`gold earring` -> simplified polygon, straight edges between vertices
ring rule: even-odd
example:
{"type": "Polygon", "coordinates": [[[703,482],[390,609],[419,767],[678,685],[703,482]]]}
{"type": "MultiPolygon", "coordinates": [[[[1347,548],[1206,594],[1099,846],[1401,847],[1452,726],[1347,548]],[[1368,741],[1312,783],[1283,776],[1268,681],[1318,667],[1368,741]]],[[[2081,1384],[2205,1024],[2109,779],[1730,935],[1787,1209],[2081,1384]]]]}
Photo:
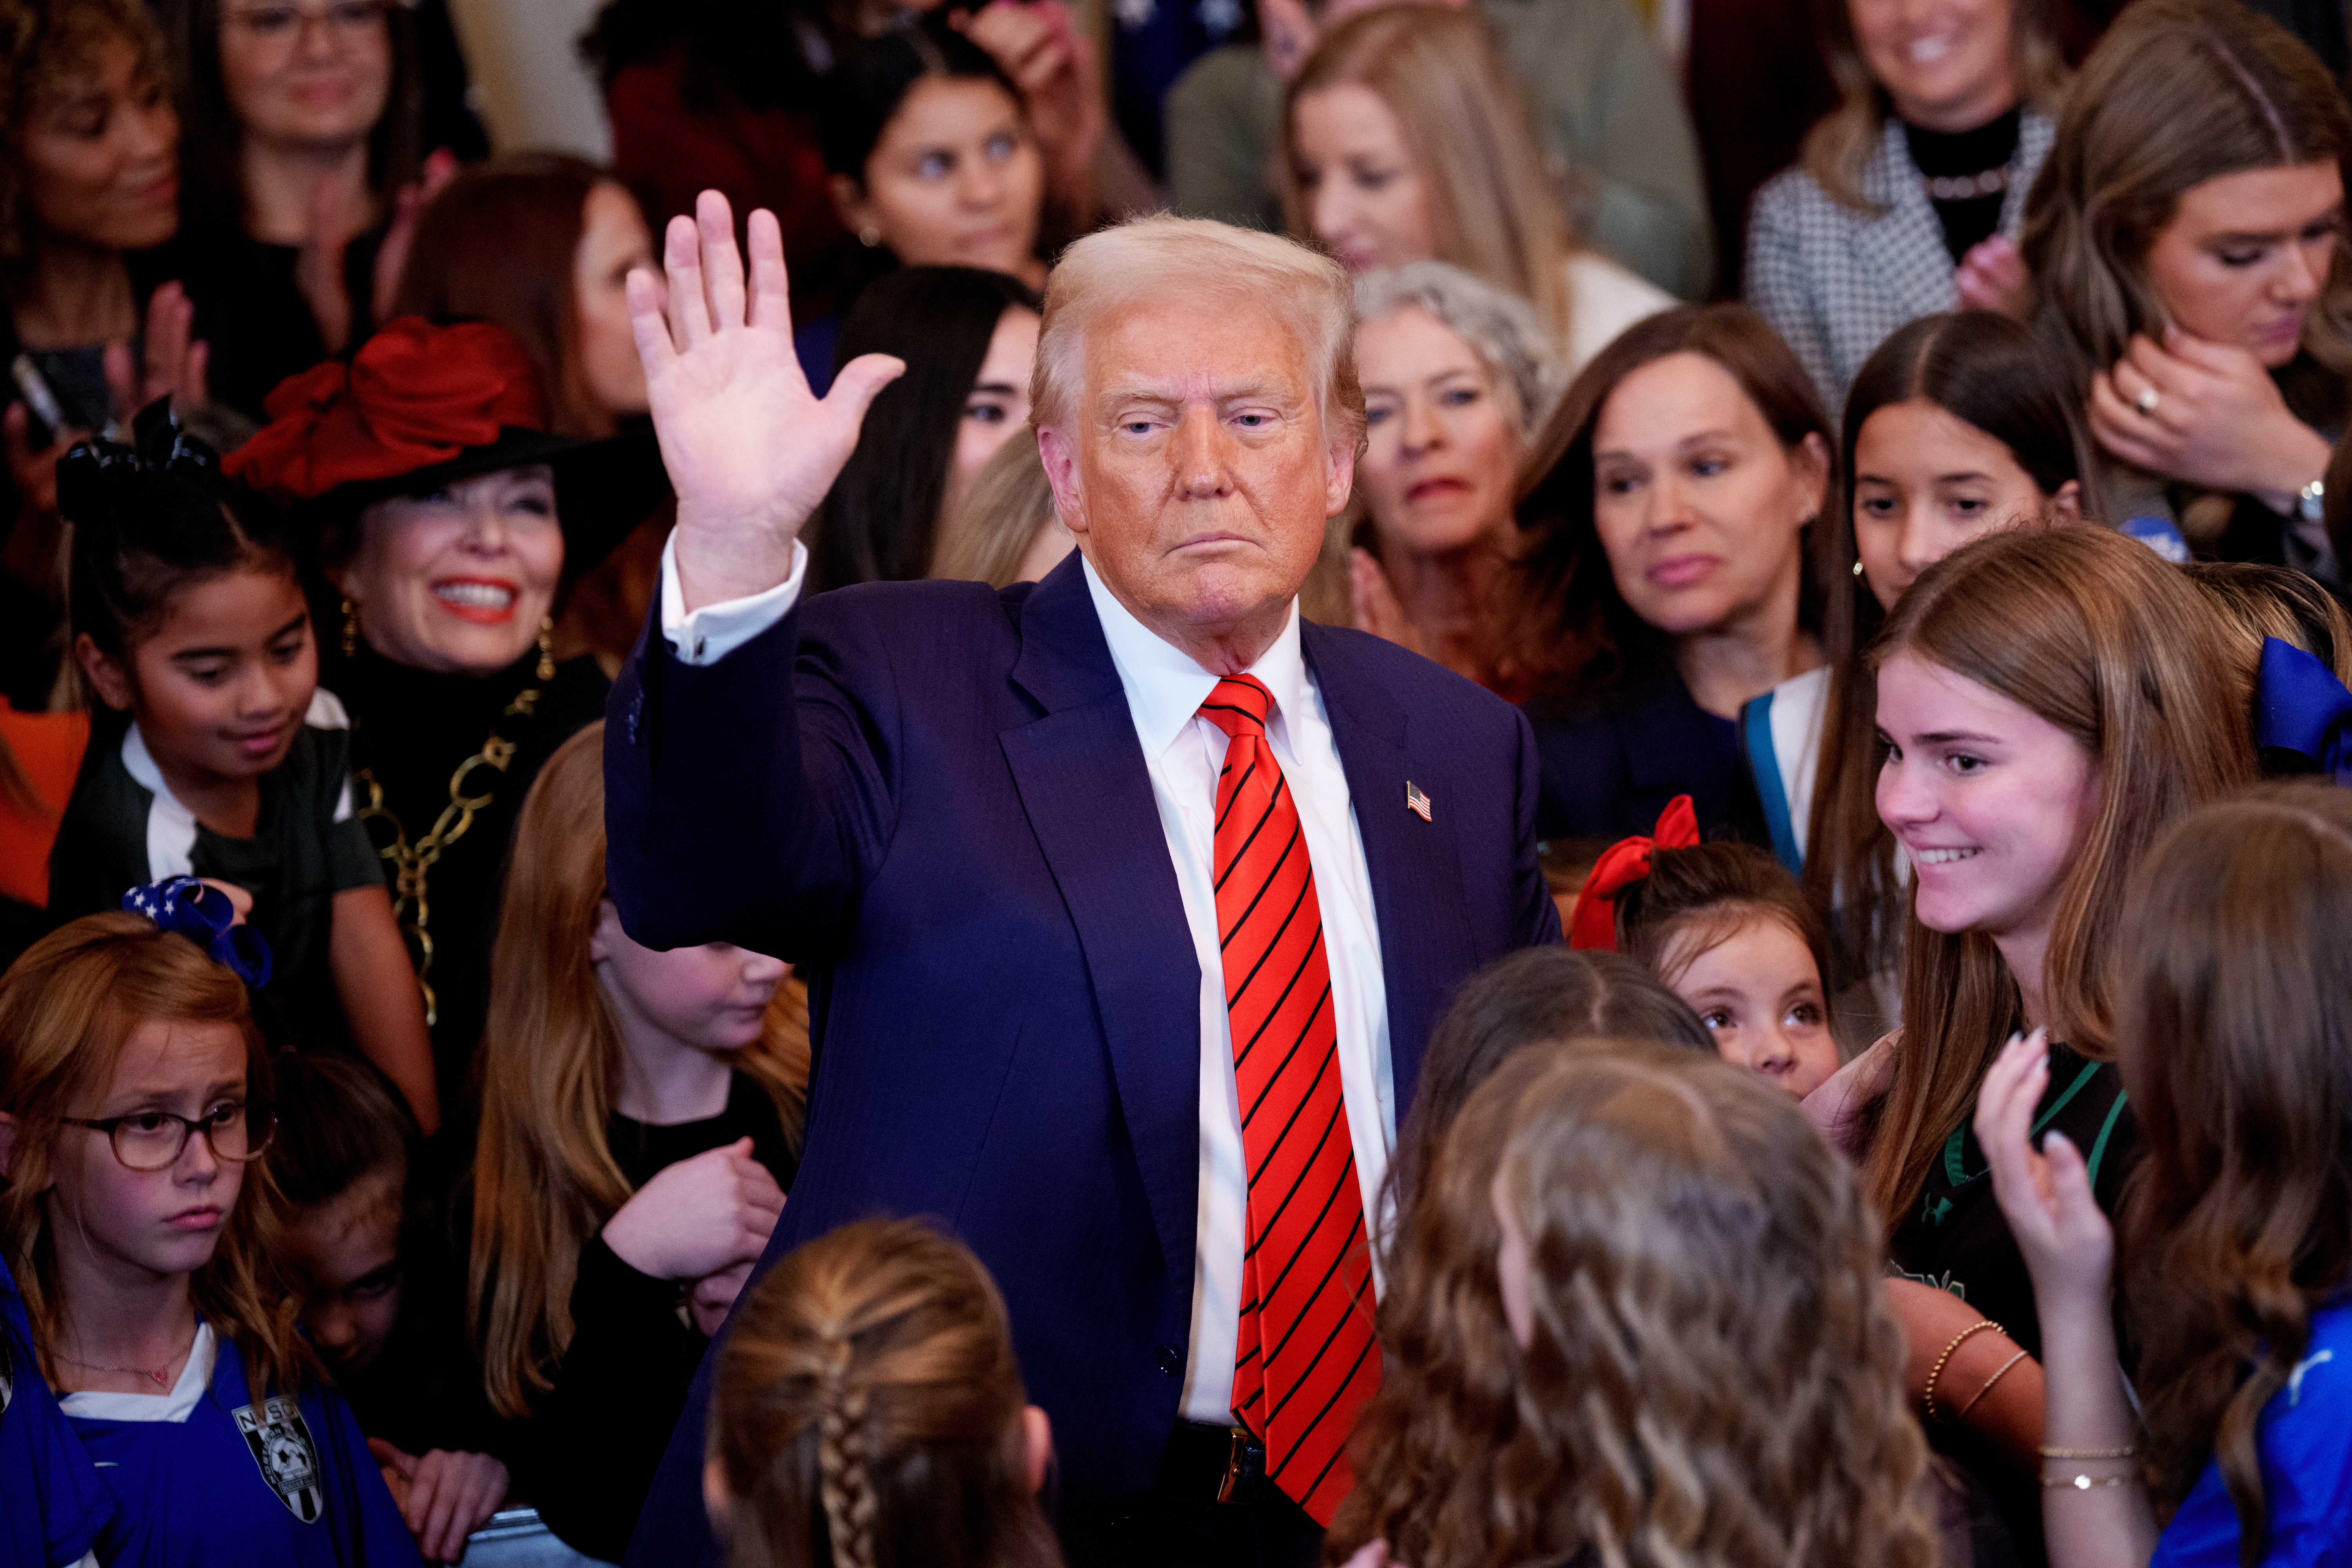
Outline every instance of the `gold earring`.
{"type": "Polygon", "coordinates": [[[858,238],[864,246],[870,248],[878,247],[882,239],[882,232],[877,226],[869,224],[862,227],[858,232],[858,238]]]}
{"type": "Polygon", "coordinates": [[[543,616],[537,640],[540,656],[536,669],[536,679],[542,684],[551,679],[556,670],[552,656],[552,640],[553,622],[551,616],[543,616]]]}
{"type": "Polygon", "coordinates": [[[347,594],[341,600],[344,620],[341,637],[341,651],[345,660],[355,659],[359,638],[359,629],[355,603],[347,594]]]}

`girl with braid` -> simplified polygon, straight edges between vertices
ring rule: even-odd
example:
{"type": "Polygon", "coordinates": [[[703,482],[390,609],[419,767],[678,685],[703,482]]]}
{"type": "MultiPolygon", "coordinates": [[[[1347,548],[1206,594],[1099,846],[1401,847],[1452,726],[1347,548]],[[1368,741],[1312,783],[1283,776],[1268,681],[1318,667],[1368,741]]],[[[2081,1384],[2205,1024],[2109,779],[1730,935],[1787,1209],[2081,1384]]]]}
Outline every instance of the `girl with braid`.
{"type": "Polygon", "coordinates": [[[719,1352],[705,1475],[705,1499],[732,1568],[1061,1568],[1060,1552],[1037,1496],[1052,1458],[1047,1415],[1024,1399],[1003,1301],[983,1267],[965,1247],[914,1221],[867,1220],[844,1226],[793,1250],[751,1290],[719,1352]]]}

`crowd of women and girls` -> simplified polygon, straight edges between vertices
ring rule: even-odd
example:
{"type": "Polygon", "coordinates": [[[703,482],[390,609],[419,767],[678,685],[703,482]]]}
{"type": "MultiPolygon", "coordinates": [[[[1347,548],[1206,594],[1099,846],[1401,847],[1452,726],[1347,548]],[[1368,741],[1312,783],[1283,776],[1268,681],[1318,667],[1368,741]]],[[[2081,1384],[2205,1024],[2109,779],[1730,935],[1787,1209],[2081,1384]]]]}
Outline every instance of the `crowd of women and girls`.
{"type": "Polygon", "coordinates": [[[638,946],[605,896],[602,718],[608,680],[645,626],[671,515],[623,285],[702,188],[779,216],[807,377],[877,351],[904,360],[812,526],[809,591],[925,576],[1034,583],[1073,550],[1026,427],[1045,279],[1070,238],[1156,207],[1286,230],[1357,274],[1355,357],[1370,430],[1300,609],[1406,646],[1522,706],[1542,759],[1541,851],[1570,938],[1469,982],[1431,1040],[1375,1226],[1383,1371],[1324,1555],[1361,1564],[2315,1564],[2352,1555],[2352,457],[2347,53],[2341,10],[2220,0],[1860,0],[1684,6],[1664,47],[1624,0],[1262,0],[1145,92],[1062,0],[903,8],[872,0],[613,0],[581,45],[605,86],[615,163],[486,148],[439,0],[0,0],[0,1541],[27,1563],[456,1562],[494,1510],[521,1502],[588,1558],[621,1558],[698,1363],[723,1321],[705,1493],[732,1563],[1053,1565],[1051,1424],[1025,1401],[1003,1301],[971,1253],[919,1220],[871,1220],[809,1242],[745,1289],[792,1187],[811,1106],[806,987],[758,952],[638,946]],[[1738,97],[1742,26],[1789,33],[1811,74],[1727,129],[1698,84],[1738,97]]]}

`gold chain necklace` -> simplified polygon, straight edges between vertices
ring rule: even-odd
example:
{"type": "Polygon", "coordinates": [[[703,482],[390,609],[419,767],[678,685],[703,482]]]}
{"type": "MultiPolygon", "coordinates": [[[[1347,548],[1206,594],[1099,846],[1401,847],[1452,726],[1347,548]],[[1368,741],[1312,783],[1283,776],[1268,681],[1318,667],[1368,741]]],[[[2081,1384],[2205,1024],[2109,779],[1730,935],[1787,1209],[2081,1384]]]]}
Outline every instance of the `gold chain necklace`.
{"type": "MultiPolygon", "coordinates": [[[[493,790],[467,795],[466,783],[478,768],[488,767],[503,774],[512,762],[520,742],[499,732],[507,719],[532,717],[541,690],[536,686],[520,690],[504,710],[480,749],[460,763],[450,778],[449,800],[428,832],[412,844],[398,816],[383,804],[383,790],[369,767],[356,769],[353,778],[365,788],[366,803],[354,814],[361,820],[387,823],[393,838],[377,852],[392,867],[394,912],[405,935],[415,943],[415,965],[429,1028],[437,1025],[437,997],[429,978],[436,951],[429,931],[428,874],[446,847],[463,837],[477,815],[493,804],[493,790]]],[[[543,686],[554,674],[547,626],[541,633],[541,658],[533,674],[543,686]]]]}

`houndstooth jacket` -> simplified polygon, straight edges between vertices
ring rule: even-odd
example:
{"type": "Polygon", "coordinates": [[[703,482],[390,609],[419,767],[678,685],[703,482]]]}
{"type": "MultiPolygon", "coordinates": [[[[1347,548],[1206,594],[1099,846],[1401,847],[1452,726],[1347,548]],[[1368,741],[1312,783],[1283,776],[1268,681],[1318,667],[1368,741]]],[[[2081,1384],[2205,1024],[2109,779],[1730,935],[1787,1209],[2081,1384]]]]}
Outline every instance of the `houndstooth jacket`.
{"type": "MultiPolygon", "coordinates": [[[[1862,174],[1862,189],[1879,216],[1838,203],[1801,165],[1785,170],[1759,189],[1751,207],[1745,279],[1746,299],[1793,348],[1817,384],[1833,423],[1840,419],[1847,390],[1864,361],[1889,334],[1919,316],[1959,309],[1951,256],[1900,123],[1891,120],[1862,174]]],[[[1998,231],[2014,240],[2021,231],[2026,196],[2055,139],[2052,119],[2030,109],[2021,116],[2016,176],[2008,188],[1998,231]]]]}

